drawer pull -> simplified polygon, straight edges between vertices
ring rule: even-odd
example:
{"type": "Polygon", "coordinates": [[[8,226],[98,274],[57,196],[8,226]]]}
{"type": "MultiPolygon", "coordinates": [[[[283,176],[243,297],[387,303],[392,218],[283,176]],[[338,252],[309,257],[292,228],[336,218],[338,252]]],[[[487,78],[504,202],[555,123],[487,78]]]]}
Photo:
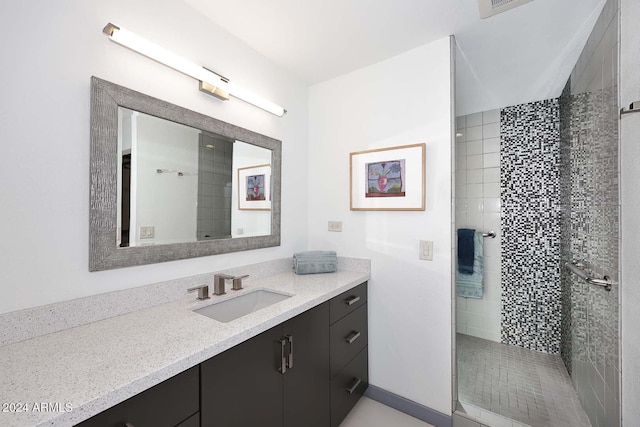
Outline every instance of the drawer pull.
{"type": "Polygon", "coordinates": [[[277,341],[279,342],[281,346],[280,365],[279,372],[284,375],[287,371],[287,358],[285,355],[285,351],[287,340],[285,339],[281,339],[277,341]]]}
{"type": "Polygon", "coordinates": [[[291,335],[287,335],[286,338],[288,340],[290,348],[287,363],[287,368],[292,370],[293,366],[293,354],[294,350],[293,343],[293,336],[291,335]]]}
{"type": "Polygon", "coordinates": [[[355,331],[347,337],[345,339],[348,344],[351,344],[358,339],[361,335],[361,333],[355,331]]]}
{"type": "Polygon", "coordinates": [[[360,297],[358,296],[352,296],[345,300],[345,303],[350,306],[354,304],[360,300],[360,297]]]}
{"type": "Polygon", "coordinates": [[[350,394],[353,394],[354,392],[361,383],[361,379],[356,377],[354,380],[353,384],[345,390],[350,394]]]}

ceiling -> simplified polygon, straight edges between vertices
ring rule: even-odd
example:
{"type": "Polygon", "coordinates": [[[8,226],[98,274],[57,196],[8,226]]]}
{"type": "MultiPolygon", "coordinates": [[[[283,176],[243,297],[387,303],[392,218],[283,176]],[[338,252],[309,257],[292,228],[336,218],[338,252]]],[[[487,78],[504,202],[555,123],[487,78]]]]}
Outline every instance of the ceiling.
{"type": "Polygon", "coordinates": [[[458,114],[462,114],[558,96],[568,77],[606,0],[536,0],[488,19],[480,20],[475,0],[237,0],[183,0],[188,4],[286,70],[309,84],[321,82],[386,59],[451,34],[455,35],[458,46],[456,77],[458,114]]]}

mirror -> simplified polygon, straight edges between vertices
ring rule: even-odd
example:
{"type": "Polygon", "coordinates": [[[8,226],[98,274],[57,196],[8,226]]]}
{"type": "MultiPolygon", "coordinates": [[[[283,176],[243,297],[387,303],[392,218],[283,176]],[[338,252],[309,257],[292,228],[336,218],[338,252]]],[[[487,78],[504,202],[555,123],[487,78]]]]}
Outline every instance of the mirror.
{"type": "Polygon", "coordinates": [[[281,145],[279,141],[93,77],[92,82],[91,146],[90,271],[95,271],[280,245],[280,187],[281,145]]]}

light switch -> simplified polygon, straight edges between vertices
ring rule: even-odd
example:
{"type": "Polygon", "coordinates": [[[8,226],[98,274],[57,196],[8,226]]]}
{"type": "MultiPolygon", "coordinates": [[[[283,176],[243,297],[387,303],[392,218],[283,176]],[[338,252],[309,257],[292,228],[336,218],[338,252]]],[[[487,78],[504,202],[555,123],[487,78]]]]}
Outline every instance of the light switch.
{"type": "Polygon", "coordinates": [[[337,232],[342,232],[342,222],[340,221],[329,221],[328,224],[328,231],[337,232]]]}
{"type": "Polygon", "coordinates": [[[140,239],[147,239],[154,238],[155,233],[154,230],[154,226],[141,226],[140,229],[140,239]]]}
{"type": "Polygon", "coordinates": [[[421,240],[420,242],[419,257],[420,259],[425,260],[433,260],[433,242],[431,241],[427,241],[421,240]]]}

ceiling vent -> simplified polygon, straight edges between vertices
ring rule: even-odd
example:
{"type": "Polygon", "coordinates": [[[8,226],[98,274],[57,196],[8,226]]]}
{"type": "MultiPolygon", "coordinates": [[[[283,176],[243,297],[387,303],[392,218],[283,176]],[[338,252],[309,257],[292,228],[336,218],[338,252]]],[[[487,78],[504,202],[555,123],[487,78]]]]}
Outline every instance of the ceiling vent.
{"type": "Polygon", "coordinates": [[[493,16],[529,2],[534,0],[478,0],[478,6],[479,10],[480,18],[484,19],[493,16]]]}

